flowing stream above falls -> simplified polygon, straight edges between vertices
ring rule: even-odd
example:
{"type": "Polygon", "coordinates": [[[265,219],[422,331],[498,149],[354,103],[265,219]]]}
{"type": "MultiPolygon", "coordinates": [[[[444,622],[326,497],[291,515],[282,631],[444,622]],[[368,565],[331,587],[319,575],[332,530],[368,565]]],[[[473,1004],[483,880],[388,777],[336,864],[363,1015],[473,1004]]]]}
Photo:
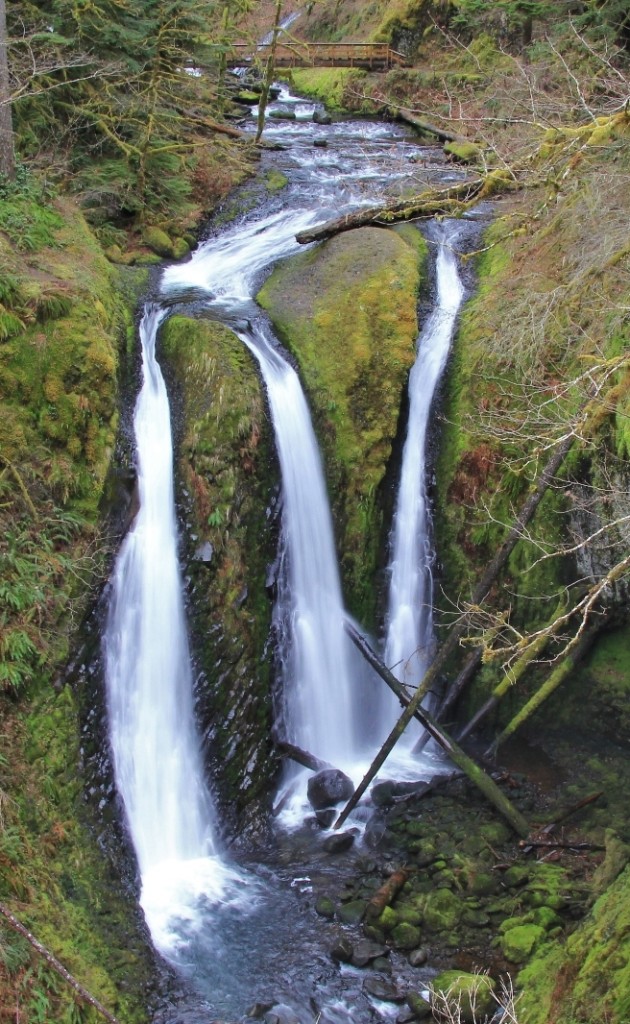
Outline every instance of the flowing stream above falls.
{"type": "MultiPolygon", "coordinates": [[[[398,705],[369,680],[343,629],[344,613],[329,506],[318,448],[299,379],[253,299],[263,277],[278,260],[300,250],[294,235],[307,227],[405,189],[461,176],[441,162],[435,150],[418,147],[400,128],[375,122],[343,121],[328,127],[311,123],[313,106],[282,91],[274,106],[297,113],[297,120],[270,122],[265,135],[287,147],[272,158],[290,184],[264,207],[201,243],[188,261],[165,268],[160,285],[166,302],[147,307],[140,328],[144,377],[134,416],[140,508],[116,562],[104,645],[113,761],[142,880],[141,901],[156,947],[190,974],[214,1012],[241,1016],[255,999],[268,995],[304,1008],[314,996],[322,1021],[381,1021],[388,1013],[346,983],[312,939],[317,930],[298,894],[309,885],[292,887],[289,870],[276,868],[236,869],[223,856],[212,801],[204,780],[192,704],[192,671],[185,623],[172,478],[172,446],[168,400],[155,349],[158,327],[174,302],[181,311],[190,300],[232,328],[257,361],[266,389],[282,474],[283,507],[276,620],[284,698],[277,714],[286,739],[359,779],[396,716],[398,705]],[[289,973],[278,968],[292,954],[301,964],[289,973]],[[326,149],[312,146],[317,137],[327,142],[326,149]],[[382,734],[375,738],[374,717],[382,734]]],[[[409,430],[393,532],[386,660],[400,663],[406,682],[416,648],[428,653],[432,636],[429,525],[425,481],[426,435],[431,401],[445,363],[463,291],[451,247],[457,235],[449,224],[433,231],[437,254],[437,305],[421,334],[418,361],[411,375],[409,430]]],[[[283,824],[294,828],[304,818],[306,771],[294,769],[285,777],[283,824]]],[[[420,777],[435,773],[436,761],[428,753],[417,759],[404,746],[391,757],[391,774],[420,777]]],[[[413,681],[419,681],[424,659],[413,666],[413,681]]],[[[319,854],[308,853],[307,862],[317,863],[319,854]]]]}

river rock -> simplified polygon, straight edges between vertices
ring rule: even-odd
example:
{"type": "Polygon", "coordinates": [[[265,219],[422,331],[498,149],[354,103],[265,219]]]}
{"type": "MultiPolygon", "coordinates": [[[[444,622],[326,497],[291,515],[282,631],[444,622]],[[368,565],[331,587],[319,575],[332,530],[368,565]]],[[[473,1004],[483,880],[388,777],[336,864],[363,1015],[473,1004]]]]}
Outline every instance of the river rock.
{"type": "Polygon", "coordinates": [[[330,854],[346,852],[354,844],[355,836],[353,832],[344,832],[342,833],[334,833],[326,838],[321,845],[324,851],[330,854]]]}
{"type": "Polygon", "coordinates": [[[428,1018],[432,1012],[430,1003],[421,995],[415,992],[408,992],[406,998],[406,1002],[412,1012],[415,1019],[420,1020],[428,1018]]]}
{"type": "Polygon", "coordinates": [[[383,958],[388,956],[390,951],[384,946],[366,939],[362,939],[354,947],[351,962],[355,967],[363,967],[379,958],[383,958]]]}
{"type": "Polygon", "coordinates": [[[351,925],[358,924],[362,921],[366,911],[367,905],[367,901],[358,899],[360,900],[353,900],[342,905],[338,911],[338,918],[341,923],[351,925]]]}
{"type": "Polygon", "coordinates": [[[413,967],[419,967],[425,964],[428,959],[428,950],[423,947],[414,949],[410,952],[408,958],[409,964],[413,967]]]}
{"type": "Polygon", "coordinates": [[[317,148],[327,148],[328,144],[327,139],[320,139],[318,138],[313,140],[313,146],[317,148]]]}
{"type": "Polygon", "coordinates": [[[354,794],[354,785],[351,779],[341,771],[335,768],[322,770],[309,778],[307,788],[308,799],[315,811],[334,806],[349,799],[354,794]]]}
{"type": "Polygon", "coordinates": [[[447,1001],[448,1007],[458,1007],[459,1019],[465,1024],[472,1024],[490,1014],[496,1006],[493,994],[496,984],[486,973],[475,974],[454,970],[446,970],[432,980],[433,995],[432,1002],[439,1014],[443,1008],[443,1000],[447,1001]]]}
{"type": "Polygon", "coordinates": [[[292,1009],[292,1008],[285,1004],[276,1004],[265,1014],[264,1019],[267,1024],[301,1024],[300,1019],[292,1009]]]}
{"type": "Polygon", "coordinates": [[[365,980],[363,987],[366,992],[376,998],[387,1002],[400,1003],[404,1002],[405,998],[404,994],[400,991],[395,982],[381,977],[371,976],[365,980]]]}
{"type": "Polygon", "coordinates": [[[332,116],[326,111],[315,110],[312,119],[314,123],[322,125],[328,125],[332,124],[332,116]]]}
{"type": "Polygon", "coordinates": [[[354,952],[354,947],[350,940],[344,935],[340,934],[334,944],[330,951],[330,955],[333,960],[339,963],[351,963],[354,952]]]}
{"type": "Polygon", "coordinates": [[[329,829],[332,825],[337,816],[337,811],[333,808],[325,808],[317,811],[315,816],[318,824],[323,829],[329,829]]]}

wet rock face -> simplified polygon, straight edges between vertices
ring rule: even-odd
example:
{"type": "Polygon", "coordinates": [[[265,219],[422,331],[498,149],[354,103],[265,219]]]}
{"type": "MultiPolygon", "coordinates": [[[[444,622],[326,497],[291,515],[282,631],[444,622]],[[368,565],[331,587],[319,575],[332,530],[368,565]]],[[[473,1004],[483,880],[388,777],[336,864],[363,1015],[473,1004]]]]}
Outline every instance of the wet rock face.
{"type": "Polygon", "coordinates": [[[364,623],[373,619],[376,597],[374,579],[379,561],[386,486],[385,482],[397,436],[401,407],[417,339],[417,298],[427,246],[418,231],[408,226],[395,232],[368,227],[346,232],[309,251],[283,261],[268,278],[256,299],[270,312],[276,332],[296,358],[313,411],[314,423],[323,452],[342,560],[342,571],[351,609],[364,623]]]}
{"type": "Polygon", "coordinates": [[[178,441],[178,508],[185,521],[186,580],[194,662],[197,668],[195,701],[223,822],[241,831],[260,825],[277,767],[270,741],[272,720],[271,665],[266,653],[270,629],[272,600],[265,590],[266,571],[275,554],[276,541],[273,511],[275,487],[273,450],[260,385],[248,353],[232,332],[217,324],[174,315],[162,328],[160,343],[167,360],[167,372],[179,414],[178,441]]]}

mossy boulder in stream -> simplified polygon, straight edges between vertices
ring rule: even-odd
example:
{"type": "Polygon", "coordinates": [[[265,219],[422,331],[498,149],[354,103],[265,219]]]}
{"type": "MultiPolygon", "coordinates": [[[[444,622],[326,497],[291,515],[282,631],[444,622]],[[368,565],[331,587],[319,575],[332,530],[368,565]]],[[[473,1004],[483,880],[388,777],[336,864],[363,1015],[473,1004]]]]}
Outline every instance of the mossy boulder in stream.
{"type": "Polygon", "coordinates": [[[413,364],[418,330],[416,307],[426,243],[414,228],[406,227],[397,232],[378,228],[364,228],[343,233],[320,246],[289,259],[276,268],[258,295],[258,302],[268,310],[281,339],[296,357],[314,410],[315,423],[323,449],[342,558],[342,567],[351,605],[356,612],[369,619],[374,610],[374,579],[382,530],[383,485],[392,454],[409,367],[413,364]]]}
{"type": "Polygon", "coordinates": [[[160,342],[182,397],[183,417],[178,461],[183,502],[189,525],[186,554],[193,647],[200,672],[197,688],[198,709],[204,726],[204,738],[217,791],[232,822],[250,820],[259,799],[267,793],[276,764],[271,753],[271,722],[270,665],[264,653],[270,627],[271,603],[264,588],[268,567],[276,553],[269,509],[273,507],[276,469],[261,388],[250,354],[231,331],[217,323],[175,316],[163,325],[160,342]]]}

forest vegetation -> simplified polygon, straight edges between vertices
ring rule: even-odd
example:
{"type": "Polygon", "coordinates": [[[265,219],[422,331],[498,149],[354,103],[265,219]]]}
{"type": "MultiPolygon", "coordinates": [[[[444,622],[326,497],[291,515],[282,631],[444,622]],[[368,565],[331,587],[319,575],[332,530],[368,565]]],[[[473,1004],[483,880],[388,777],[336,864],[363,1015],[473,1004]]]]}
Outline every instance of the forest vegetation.
{"type": "MultiPolygon", "coordinates": [[[[443,393],[434,500],[440,568],[439,637],[458,621],[463,636],[446,674],[456,676],[466,658],[476,659],[474,677],[458,704],[460,726],[490,702],[488,742],[496,746],[523,724],[574,767],[581,754],[552,732],[549,722],[582,741],[590,763],[590,789],[605,789],[609,806],[593,811],[589,836],[606,834],[607,856],[585,901],[585,925],[539,951],[522,972],[521,1024],[622,1024],[630,1019],[628,817],[623,808],[628,782],[630,658],[627,642],[630,522],[630,10],[621,0],[309,0],[289,34],[321,41],[388,41],[409,63],[380,76],[346,69],[292,71],[295,88],[323,99],[332,109],[427,122],[452,136],[444,150],[480,184],[475,195],[403,197],[401,219],[423,218],[438,208],[457,216],[484,200],[493,202],[493,223],[467,261],[478,285],[464,313],[443,393]],[[498,581],[477,601],[475,585],[556,450],[564,455],[498,581]],[[609,759],[590,748],[590,734],[610,745],[609,759]]],[[[87,685],[66,686],[64,673],[81,622],[107,576],[116,537],[102,507],[119,499],[131,460],[120,427],[121,395],[134,389],[133,309],[153,264],[187,255],[205,221],[245,177],[255,174],[260,148],[240,132],[225,56],[232,42],[259,39],[281,8],[261,0],[200,3],[196,0],[0,0],[0,752],[0,898],[121,1021],[147,1020],[155,968],[117,850],[100,851],[79,772],[87,685]]],[[[75,1022],[101,1019],[27,943],[4,926],[0,930],[0,1020],[75,1022]]],[[[356,598],[376,612],[357,564],[361,538],[354,537],[350,561],[356,598]]],[[[254,460],[261,414],[252,396],[248,422],[254,460]]],[[[180,360],[176,322],[171,329],[172,358],[180,360]]],[[[321,419],[332,398],[321,385],[321,419]]],[[[376,223],[394,220],[381,210],[376,223]]]]}

